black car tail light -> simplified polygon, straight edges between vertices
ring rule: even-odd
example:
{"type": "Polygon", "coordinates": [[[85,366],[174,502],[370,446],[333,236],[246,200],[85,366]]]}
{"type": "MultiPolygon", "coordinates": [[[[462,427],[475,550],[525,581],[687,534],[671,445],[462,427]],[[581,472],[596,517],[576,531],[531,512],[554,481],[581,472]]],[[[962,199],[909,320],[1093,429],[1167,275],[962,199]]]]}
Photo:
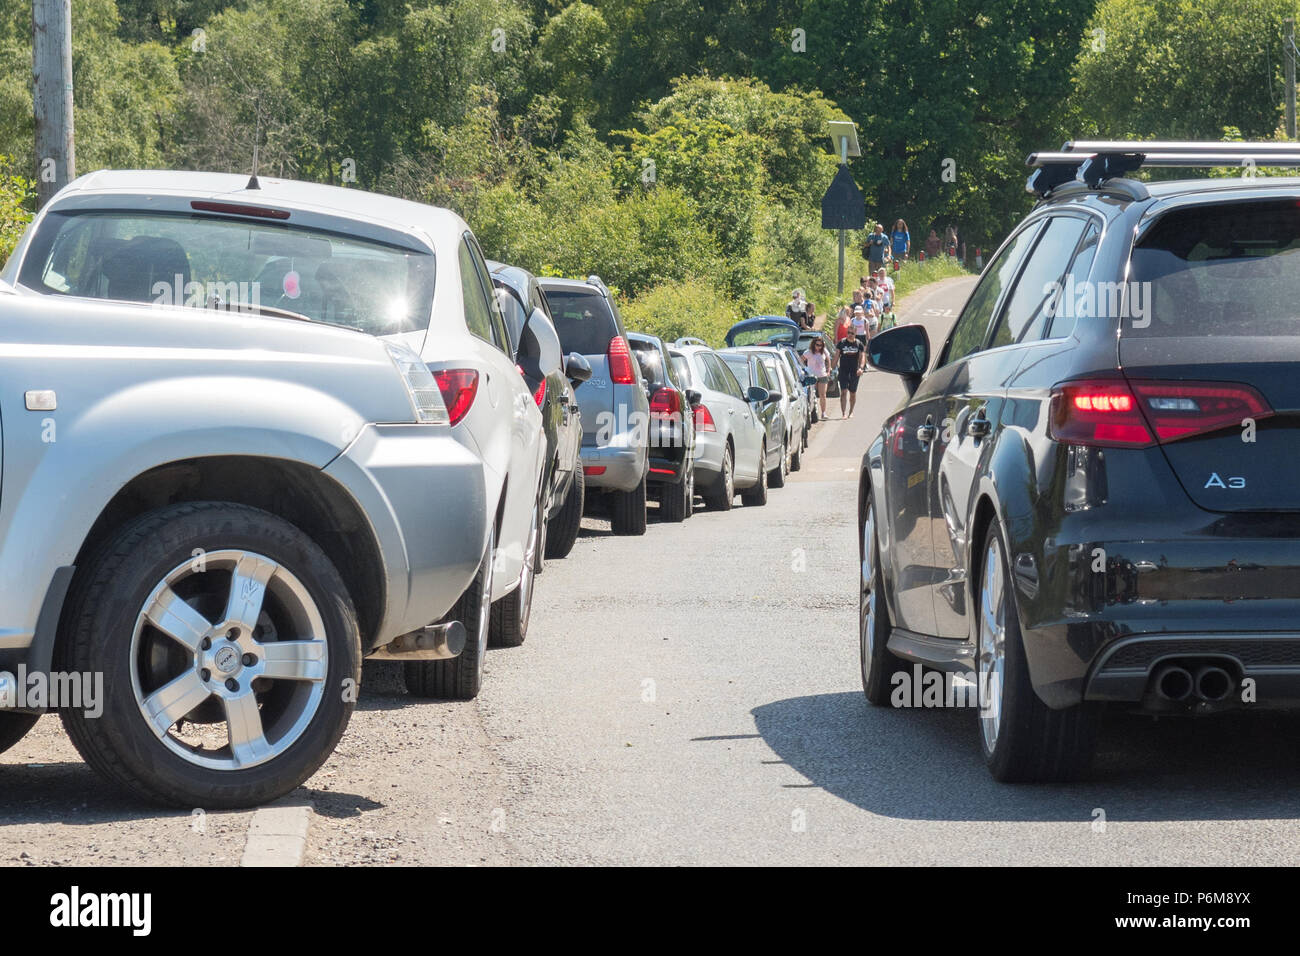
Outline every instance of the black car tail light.
{"type": "Polygon", "coordinates": [[[1068,382],[1053,389],[1049,433],[1054,440],[1072,444],[1111,447],[1148,447],[1215,431],[1273,415],[1273,410],[1255,389],[1241,384],[1145,380],[1131,382],[1104,379],[1068,382]]]}
{"type": "Polygon", "coordinates": [[[650,402],[649,410],[652,418],[680,420],[681,415],[681,401],[679,393],[674,388],[660,387],[653,395],[650,402]]]}

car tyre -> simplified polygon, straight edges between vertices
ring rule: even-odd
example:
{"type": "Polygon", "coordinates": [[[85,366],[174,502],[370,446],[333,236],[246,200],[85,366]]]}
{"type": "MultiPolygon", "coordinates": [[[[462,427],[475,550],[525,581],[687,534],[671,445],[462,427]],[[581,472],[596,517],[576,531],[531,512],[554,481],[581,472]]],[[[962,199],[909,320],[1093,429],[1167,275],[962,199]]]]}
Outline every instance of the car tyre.
{"type": "Polygon", "coordinates": [[[895,673],[907,673],[907,664],[891,652],[887,646],[892,629],[883,589],[883,579],[873,498],[868,495],[860,528],[860,610],[859,619],[860,669],[864,694],[869,703],[876,706],[888,706],[895,673]]]}
{"type": "Polygon", "coordinates": [[[629,492],[613,492],[611,523],[613,534],[623,536],[639,536],[645,533],[647,525],[647,479],[644,475],[637,487],[629,492]]]}
{"type": "Polygon", "coordinates": [[[492,581],[496,540],[493,526],[476,576],[442,621],[459,621],[465,626],[467,638],[465,648],[459,656],[444,660],[416,661],[404,663],[404,680],[408,692],[415,697],[438,699],[472,700],[480,693],[484,673],[490,626],[492,581]]]}
{"type": "Polygon", "coordinates": [[[769,473],[765,467],[766,461],[766,446],[764,443],[760,452],[760,460],[759,479],[755,485],[741,493],[742,502],[746,507],[766,505],[768,499],[768,481],[769,473]]]}
{"type": "Polygon", "coordinates": [[[1096,703],[1087,702],[1060,710],[1050,709],[1036,694],[1029,674],[1005,544],[996,518],[986,533],[980,561],[972,578],[979,595],[973,609],[976,616],[977,682],[981,750],[993,778],[1006,782],[1058,782],[1074,779],[1086,773],[1095,750],[1101,711],[1096,703]]]}
{"type": "Polygon", "coordinates": [[[672,523],[680,523],[690,516],[691,502],[693,497],[694,473],[693,465],[689,465],[678,484],[666,484],[662,486],[660,513],[661,520],[672,523]]]}
{"type": "Polygon", "coordinates": [[[106,778],[154,802],[180,807],[243,808],[269,802],[295,789],[328,759],[349,723],[361,674],[360,634],[356,614],[342,578],[320,547],[300,529],[268,512],[241,504],[207,501],[176,504],[141,515],[114,531],[83,566],[69,595],[66,624],[56,651],[56,667],[67,672],[103,674],[107,693],[98,718],[75,708],[60,711],[69,738],[88,764],[106,778]],[[186,740],[183,728],[226,723],[225,743],[209,749],[210,739],[186,740]],[[224,681],[204,680],[205,661],[231,675],[224,681]],[[268,676],[272,660],[283,676],[268,676]],[[242,658],[230,640],[244,644],[242,658]],[[256,624],[241,623],[255,612],[256,624]],[[282,643],[301,645],[269,650],[282,643]],[[160,726],[174,712],[174,722],[160,726]]]}
{"type": "Polygon", "coordinates": [[[791,455],[788,437],[782,449],[780,464],[768,473],[768,483],[770,487],[779,489],[785,486],[790,469],[791,455]]]}
{"type": "Polygon", "coordinates": [[[544,523],[544,505],[540,501],[536,507],[532,525],[526,546],[519,583],[511,592],[492,604],[489,627],[489,647],[517,647],[523,644],[526,638],[531,610],[531,603],[535,587],[535,557],[540,544],[541,528],[544,523]]]}
{"type": "Polygon", "coordinates": [[[734,472],[734,452],[732,446],[730,442],[725,446],[721,470],[718,478],[714,485],[706,490],[703,496],[706,504],[711,510],[726,511],[732,508],[735,495],[734,472]]]}
{"type": "Polygon", "coordinates": [[[567,557],[571,552],[579,533],[585,502],[585,478],[580,462],[575,470],[571,484],[562,507],[553,520],[554,528],[548,526],[545,548],[545,557],[553,559],[561,559],[567,557]]]}

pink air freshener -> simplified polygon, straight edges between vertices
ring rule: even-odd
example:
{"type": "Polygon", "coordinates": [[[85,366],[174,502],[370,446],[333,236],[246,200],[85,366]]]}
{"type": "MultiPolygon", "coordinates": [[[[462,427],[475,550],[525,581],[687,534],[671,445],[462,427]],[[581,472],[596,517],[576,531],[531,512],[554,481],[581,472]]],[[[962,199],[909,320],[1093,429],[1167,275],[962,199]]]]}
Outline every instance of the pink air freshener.
{"type": "Polygon", "coordinates": [[[290,270],[285,275],[283,281],[283,289],[284,295],[290,299],[297,299],[301,293],[299,273],[295,270],[290,270]]]}

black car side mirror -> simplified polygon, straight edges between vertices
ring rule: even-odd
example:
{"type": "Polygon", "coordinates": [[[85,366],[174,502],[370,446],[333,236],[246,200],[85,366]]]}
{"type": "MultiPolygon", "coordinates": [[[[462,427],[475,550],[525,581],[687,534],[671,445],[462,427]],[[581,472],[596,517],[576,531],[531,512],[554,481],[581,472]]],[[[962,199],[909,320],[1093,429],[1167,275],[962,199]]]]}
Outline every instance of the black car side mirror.
{"type": "Polygon", "coordinates": [[[909,392],[914,392],[924,375],[929,363],[930,351],[928,336],[924,327],[918,324],[910,324],[892,328],[876,334],[867,344],[867,360],[875,368],[901,376],[909,392]]]}
{"type": "Polygon", "coordinates": [[[771,394],[767,389],[759,386],[750,386],[746,394],[748,401],[758,404],[762,404],[766,403],[770,400],[771,394]]]}
{"type": "Polygon", "coordinates": [[[562,371],[563,361],[560,341],[553,324],[540,309],[534,309],[522,327],[516,355],[516,360],[528,380],[539,381],[562,371]]]}
{"type": "Polygon", "coordinates": [[[804,386],[812,386],[816,384],[817,380],[815,376],[805,374],[802,378],[801,384],[804,386]]]}
{"type": "Polygon", "coordinates": [[[702,394],[700,391],[693,389],[685,389],[685,395],[688,402],[692,407],[698,406],[702,401],[702,394]]]}
{"type": "Polygon", "coordinates": [[[566,356],[564,374],[575,386],[590,379],[592,372],[590,364],[581,353],[571,352],[566,356]]]}

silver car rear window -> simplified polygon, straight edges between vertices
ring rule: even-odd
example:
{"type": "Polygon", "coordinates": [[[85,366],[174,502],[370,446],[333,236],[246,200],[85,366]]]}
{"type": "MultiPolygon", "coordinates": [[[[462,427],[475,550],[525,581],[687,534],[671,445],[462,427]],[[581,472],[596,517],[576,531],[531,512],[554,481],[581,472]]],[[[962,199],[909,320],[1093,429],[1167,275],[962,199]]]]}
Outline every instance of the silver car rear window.
{"type": "Polygon", "coordinates": [[[312,319],[380,335],[425,330],[431,319],[435,273],[434,255],[305,227],[203,215],[145,213],[134,210],[97,211],[51,212],[42,223],[23,262],[20,283],[37,292],[190,307],[225,308],[269,307],[294,312],[312,319]]]}

